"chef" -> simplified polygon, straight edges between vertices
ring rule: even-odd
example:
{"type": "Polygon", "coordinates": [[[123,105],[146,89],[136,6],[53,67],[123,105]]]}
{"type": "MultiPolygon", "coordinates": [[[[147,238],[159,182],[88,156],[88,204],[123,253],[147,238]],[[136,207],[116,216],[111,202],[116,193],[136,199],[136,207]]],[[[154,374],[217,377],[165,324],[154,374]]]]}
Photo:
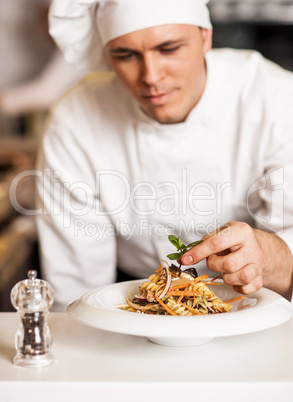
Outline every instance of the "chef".
{"type": "Polygon", "coordinates": [[[62,308],[89,290],[115,282],[117,268],[130,278],[149,277],[167,255],[176,251],[167,236],[173,234],[186,244],[203,238],[202,243],[190,249],[180,260],[183,265],[196,267],[199,273],[209,272],[212,277],[222,273],[223,281],[240,293],[249,294],[265,286],[290,299],[292,291],[293,207],[293,75],[265,59],[258,52],[226,49],[212,50],[212,29],[206,0],[53,0],[50,13],[50,32],[63,53],[66,60],[81,69],[110,70],[102,85],[92,76],[82,82],[55,105],[47,124],[38,165],[38,227],[40,239],[43,274],[55,289],[57,308],[62,308]]]}

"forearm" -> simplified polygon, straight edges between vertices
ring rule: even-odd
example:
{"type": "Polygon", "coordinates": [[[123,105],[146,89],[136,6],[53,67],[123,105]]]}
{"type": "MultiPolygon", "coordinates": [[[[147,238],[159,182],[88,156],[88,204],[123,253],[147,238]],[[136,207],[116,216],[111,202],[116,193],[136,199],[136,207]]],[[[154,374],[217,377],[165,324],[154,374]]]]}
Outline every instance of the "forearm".
{"type": "Polygon", "coordinates": [[[284,241],[276,235],[258,229],[254,229],[257,240],[263,251],[264,255],[263,278],[263,286],[270,289],[280,294],[291,301],[293,281],[293,258],[290,249],[284,241]]]}

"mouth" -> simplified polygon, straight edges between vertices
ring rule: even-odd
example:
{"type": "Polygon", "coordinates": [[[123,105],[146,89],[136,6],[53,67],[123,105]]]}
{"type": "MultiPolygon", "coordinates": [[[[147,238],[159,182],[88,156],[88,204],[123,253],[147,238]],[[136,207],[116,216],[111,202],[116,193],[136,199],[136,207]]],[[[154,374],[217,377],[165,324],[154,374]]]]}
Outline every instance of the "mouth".
{"type": "Polygon", "coordinates": [[[143,100],[154,105],[159,105],[165,103],[168,99],[173,93],[175,91],[168,91],[170,92],[166,92],[158,94],[146,94],[141,96],[143,100]]]}

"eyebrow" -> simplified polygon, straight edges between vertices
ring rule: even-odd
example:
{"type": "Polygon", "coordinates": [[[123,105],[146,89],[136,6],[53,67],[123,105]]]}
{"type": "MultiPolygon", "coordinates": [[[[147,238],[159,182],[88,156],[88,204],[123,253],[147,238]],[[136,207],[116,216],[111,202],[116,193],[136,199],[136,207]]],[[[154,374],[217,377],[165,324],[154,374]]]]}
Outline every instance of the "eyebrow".
{"type": "MultiPolygon", "coordinates": [[[[176,40],[169,40],[160,44],[155,46],[153,49],[157,50],[163,47],[178,45],[182,44],[185,40],[183,39],[178,39],[176,40]]],[[[129,48],[125,47],[116,47],[118,48],[110,49],[109,50],[111,54],[125,53],[128,53],[132,52],[136,53],[137,51],[134,49],[129,48]]]]}

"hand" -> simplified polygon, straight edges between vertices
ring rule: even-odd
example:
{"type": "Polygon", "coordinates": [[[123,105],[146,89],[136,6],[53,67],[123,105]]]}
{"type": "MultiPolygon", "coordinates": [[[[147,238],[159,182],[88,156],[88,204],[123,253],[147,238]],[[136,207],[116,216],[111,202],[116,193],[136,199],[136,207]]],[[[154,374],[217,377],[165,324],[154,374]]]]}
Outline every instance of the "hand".
{"type": "Polygon", "coordinates": [[[223,273],[223,280],[227,285],[231,285],[235,291],[245,294],[250,294],[260,289],[263,285],[262,273],[264,264],[264,254],[262,249],[258,242],[254,231],[248,224],[241,222],[230,222],[217,230],[206,235],[201,244],[197,245],[184,254],[181,259],[182,265],[190,265],[197,263],[205,258],[207,259],[207,266],[211,271],[223,273]]]}

